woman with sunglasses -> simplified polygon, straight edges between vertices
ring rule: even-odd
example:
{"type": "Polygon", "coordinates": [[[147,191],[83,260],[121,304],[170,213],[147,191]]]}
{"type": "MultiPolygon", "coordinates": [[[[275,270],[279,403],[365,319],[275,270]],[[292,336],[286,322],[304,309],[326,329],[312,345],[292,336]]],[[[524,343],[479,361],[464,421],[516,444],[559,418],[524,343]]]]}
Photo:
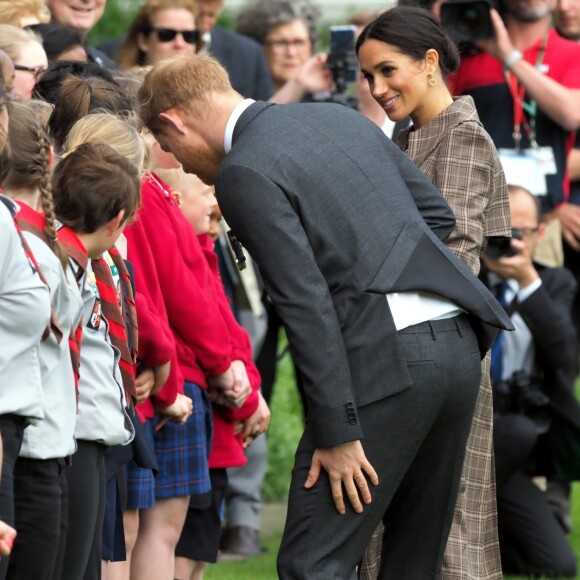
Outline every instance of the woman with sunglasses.
{"type": "Polygon", "coordinates": [[[30,100],[35,85],[39,77],[47,69],[48,60],[40,38],[32,31],[5,24],[0,24],[0,49],[6,52],[13,61],[15,70],[14,85],[14,97],[24,100],[30,100]]]}
{"type": "Polygon", "coordinates": [[[199,33],[196,29],[195,20],[195,5],[193,0],[149,0],[142,7],[135,18],[130,28],[126,39],[118,53],[116,59],[122,69],[128,70],[135,67],[151,65],[162,59],[174,54],[196,52],[199,47],[199,33]]]}

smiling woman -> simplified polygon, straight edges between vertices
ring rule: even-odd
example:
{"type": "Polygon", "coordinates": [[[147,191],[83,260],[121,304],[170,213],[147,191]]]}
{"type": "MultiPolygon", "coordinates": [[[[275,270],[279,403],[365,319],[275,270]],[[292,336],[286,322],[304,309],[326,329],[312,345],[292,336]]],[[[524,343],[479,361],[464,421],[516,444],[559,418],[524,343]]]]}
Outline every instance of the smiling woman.
{"type": "Polygon", "coordinates": [[[195,18],[195,5],[193,0],[150,0],[143,5],[131,25],[125,41],[116,57],[117,61],[122,69],[152,64],[170,55],[196,52],[199,46],[199,34],[196,29],[195,18]]]}

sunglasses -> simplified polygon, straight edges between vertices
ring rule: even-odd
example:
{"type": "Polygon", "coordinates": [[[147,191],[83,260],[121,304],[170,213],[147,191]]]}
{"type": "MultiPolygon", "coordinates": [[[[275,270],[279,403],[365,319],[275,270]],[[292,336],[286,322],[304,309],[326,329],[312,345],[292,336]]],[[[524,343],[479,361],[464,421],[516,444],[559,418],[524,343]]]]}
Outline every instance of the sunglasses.
{"type": "Polygon", "coordinates": [[[18,71],[24,71],[33,73],[36,82],[42,74],[46,72],[46,68],[40,66],[34,67],[30,67],[23,65],[15,64],[14,69],[18,71]]]}
{"type": "Polygon", "coordinates": [[[199,30],[177,30],[169,28],[154,28],[151,30],[156,33],[158,38],[160,42],[165,43],[170,42],[174,40],[178,34],[181,34],[185,42],[192,45],[198,44],[200,36],[199,30]]]}

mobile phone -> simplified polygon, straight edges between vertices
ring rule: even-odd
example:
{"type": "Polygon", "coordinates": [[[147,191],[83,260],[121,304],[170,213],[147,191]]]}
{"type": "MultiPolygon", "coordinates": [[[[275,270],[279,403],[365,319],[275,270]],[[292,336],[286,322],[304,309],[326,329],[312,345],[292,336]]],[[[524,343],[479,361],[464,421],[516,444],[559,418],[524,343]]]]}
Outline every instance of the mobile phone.
{"type": "Polygon", "coordinates": [[[337,74],[343,83],[349,83],[356,82],[358,78],[358,61],[356,56],[355,47],[356,34],[357,28],[353,25],[334,25],[329,27],[330,35],[330,51],[328,59],[328,65],[333,71],[336,78],[337,74]]]}

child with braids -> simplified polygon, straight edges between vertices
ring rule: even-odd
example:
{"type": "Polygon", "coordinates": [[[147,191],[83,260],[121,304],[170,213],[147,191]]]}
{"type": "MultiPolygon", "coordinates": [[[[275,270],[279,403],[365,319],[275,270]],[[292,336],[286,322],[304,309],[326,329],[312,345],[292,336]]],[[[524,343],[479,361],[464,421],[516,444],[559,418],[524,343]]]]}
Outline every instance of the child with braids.
{"type": "MultiPolygon", "coordinates": [[[[39,421],[43,418],[42,403],[42,389],[39,352],[40,344],[50,318],[50,307],[49,292],[27,252],[28,246],[15,226],[14,218],[17,208],[13,201],[0,193],[0,310],[3,314],[0,318],[0,413],[0,459],[2,475],[0,483],[0,579],[5,579],[9,554],[15,534],[14,521],[13,473],[26,425],[39,421]]],[[[0,155],[5,151],[8,128],[8,109],[3,77],[0,72],[0,155]]],[[[6,160],[2,157],[3,165],[6,160]]]]}
{"type": "Polygon", "coordinates": [[[67,337],[74,333],[79,324],[82,311],[82,301],[79,288],[72,272],[67,268],[68,258],[57,238],[51,188],[52,149],[47,133],[27,105],[14,103],[11,114],[8,140],[10,149],[9,167],[2,182],[3,191],[16,202],[19,208],[16,219],[48,283],[53,310],[64,338],[58,341],[54,332],[41,344],[39,351],[43,392],[44,421],[26,428],[14,473],[15,520],[19,533],[9,564],[7,578],[51,578],[59,542],[61,519],[61,479],[69,457],[74,453],[76,447],[74,437],[76,409],[76,395],[72,361],[67,337]]]}

